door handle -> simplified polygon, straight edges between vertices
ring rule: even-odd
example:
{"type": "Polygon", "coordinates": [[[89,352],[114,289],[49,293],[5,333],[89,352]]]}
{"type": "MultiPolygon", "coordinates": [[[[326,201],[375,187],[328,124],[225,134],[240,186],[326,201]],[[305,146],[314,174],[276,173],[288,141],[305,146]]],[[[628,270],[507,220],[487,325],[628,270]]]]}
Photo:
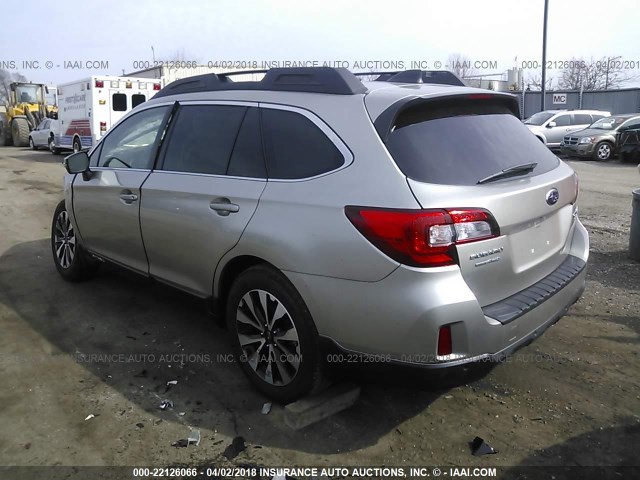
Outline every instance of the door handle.
{"type": "Polygon", "coordinates": [[[138,195],[133,193],[129,190],[125,190],[121,192],[119,196],[122,201],[127,204],[131,204],[133,202],[138,200],[138,195]]]}
{"type": "Polygon", "coordinates": [[[233,204],[228,198],[216,198],[210,202],[210,209],[214,210],[219,215],[223,216],[227,216],[231,213],[236,213],[239,211],[239,207],[237,204],[233,204]]]}

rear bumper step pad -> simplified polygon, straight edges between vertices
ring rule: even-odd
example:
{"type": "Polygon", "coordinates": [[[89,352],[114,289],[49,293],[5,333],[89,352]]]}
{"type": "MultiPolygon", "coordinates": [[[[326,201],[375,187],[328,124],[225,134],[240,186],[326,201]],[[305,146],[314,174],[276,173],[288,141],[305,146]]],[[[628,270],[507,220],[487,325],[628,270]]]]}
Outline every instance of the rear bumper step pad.
{"type": "Polygon", "coordinates": [[[575,278],[586,267],[586,262],[574,256],[568,256],[566,260],[553,272],[538,282],[527,288],[505,299],[482,308],[484,315],[500,322],[506,324],[514,320],[528,312],[547,300],[558,292],[575,278]]]}

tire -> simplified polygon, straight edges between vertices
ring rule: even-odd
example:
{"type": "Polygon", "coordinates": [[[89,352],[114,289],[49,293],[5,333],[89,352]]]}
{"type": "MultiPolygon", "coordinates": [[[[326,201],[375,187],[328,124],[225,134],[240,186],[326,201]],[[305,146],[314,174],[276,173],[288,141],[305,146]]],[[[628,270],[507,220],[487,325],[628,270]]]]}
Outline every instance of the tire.
{"type": "Polygon", "coordinates": [[[31,136],[29,136],[29,146],[31,150],[37,150],[37,147],[36,147],[34,142],[31,136]]]}
{"type": "Polygon", "coordinates": [[[80,140],[77,138],[76,137],[73,141],[73,153],[77,153],[81,151],[82,150],[82,146],[80,140]]]}
{"type": "Polygon", "coordinates": [[[279,402],[291,402],[319,388],[322,381],[322,365],[317,332],[309,311],[299,294],[286,277],[276,270],[265,265],[259,265],[248,269],[239,275],[232,285],[227,299],[226,320],[233,349],[241,368],[255,388],[267,396],[279,402]],[[265,309],[261,306],[266,304],[267,318],[265,326],[265,309]],[[245,344],[241,346],[241,337],[245,344]]]}
{"type": "Polygon", "coordinates": [[[56,148],[55,145],[54,141],[54,137],[49,137],[48,144],[48,148],[51,153],[55,155],[59,155],[60,153],[60,149],[56,148]]]}
{"type": "Polygon", "coordinates": [[[87,256],[77,238],[69,219],[64,199],[56,207],[53,217],[51,231],[51,243],[53,259],[56,267],[63,279],[74,282],[88,279],[95,275],[98,268],[97,262],[87,256]]]}
{"type": "Polygon", "coordinates": [[[11,131],[12,135],[13,145],[17,147],[27,147],[29,144],[29,126],[27,120],[24,118],[14,118],[11,125],[11,131]]]}
{"type": "Polygon", "coordinates": [[[597,144],[594,150],[593,155],[594,160],[601,161],[605,162],[611,160],[613,153],[613,147],[609,142],[603,141],[597,144]]]}

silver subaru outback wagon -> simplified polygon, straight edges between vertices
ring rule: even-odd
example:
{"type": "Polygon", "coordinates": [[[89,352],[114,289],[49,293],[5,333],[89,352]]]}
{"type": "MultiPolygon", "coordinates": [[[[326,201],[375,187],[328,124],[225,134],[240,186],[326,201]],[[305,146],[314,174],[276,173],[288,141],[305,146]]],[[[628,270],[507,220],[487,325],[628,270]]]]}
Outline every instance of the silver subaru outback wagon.
{"type": "Polygon", "coordinates": [[[589,241],[577,211],[578,183],[575,173],[539,142],[519,120],[517,103],[512,95],[468,88],[449,72],[398,71],[365,83],[347,70],[327,68],[270,69],[260,82],[232,82],[232,75],[205,75],[176,81],[124,117],[89,153],[82,152],[66,157],[65,198],[54,211],[51,240],[55,264],[63,278],[74,281],[88,279],[105,260],[210,300],[224,319],[241,368],[259,391],[284,402],[305,395],[319,385],[327,345],[352,355],[377,356],[395,362],[437,369],[487,359],[499,359],[535,338],[565,313],[584,291],[589,241]]]}

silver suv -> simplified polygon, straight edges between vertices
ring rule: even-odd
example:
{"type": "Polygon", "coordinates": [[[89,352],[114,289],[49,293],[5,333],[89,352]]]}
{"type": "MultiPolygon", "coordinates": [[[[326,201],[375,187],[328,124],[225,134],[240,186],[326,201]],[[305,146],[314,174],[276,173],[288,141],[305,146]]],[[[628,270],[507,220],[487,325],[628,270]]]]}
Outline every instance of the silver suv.
{"type": "Polygon", "coordinates": [[[318,386],[329,346],[333,360],[360,358],[437,368],[501,358],[541,334],[567,311],[584,290],[590,240],[577,215],[578,182],[575,173],[539,142],[518,119],[518,103],[512,95],[464,87],[456,77],[426,72],[402,72],[364,83],[347,70],[326,68],[270,69],[260,82],[232,82],[230,76],[205,75],[176,81],[122,119],[89,153],[82,152],[66,157],[65,198],[54,212],[51,240],[56,268],[66,280],[90,278],[99,260],[113,262],[211,301],[225,321],[241,368],[257,388],[282,402],[300,397],[318,386]]]}
{"type": "Polygon", "coordinates": [[[528,118],[524,122],[530,130],[541,141],[550,148],[560,148],[564,136],[573,132],[584,129],[599,119],[611,116],[610,112],[593,110],[546,110],[535,114],[528,118]]]}

